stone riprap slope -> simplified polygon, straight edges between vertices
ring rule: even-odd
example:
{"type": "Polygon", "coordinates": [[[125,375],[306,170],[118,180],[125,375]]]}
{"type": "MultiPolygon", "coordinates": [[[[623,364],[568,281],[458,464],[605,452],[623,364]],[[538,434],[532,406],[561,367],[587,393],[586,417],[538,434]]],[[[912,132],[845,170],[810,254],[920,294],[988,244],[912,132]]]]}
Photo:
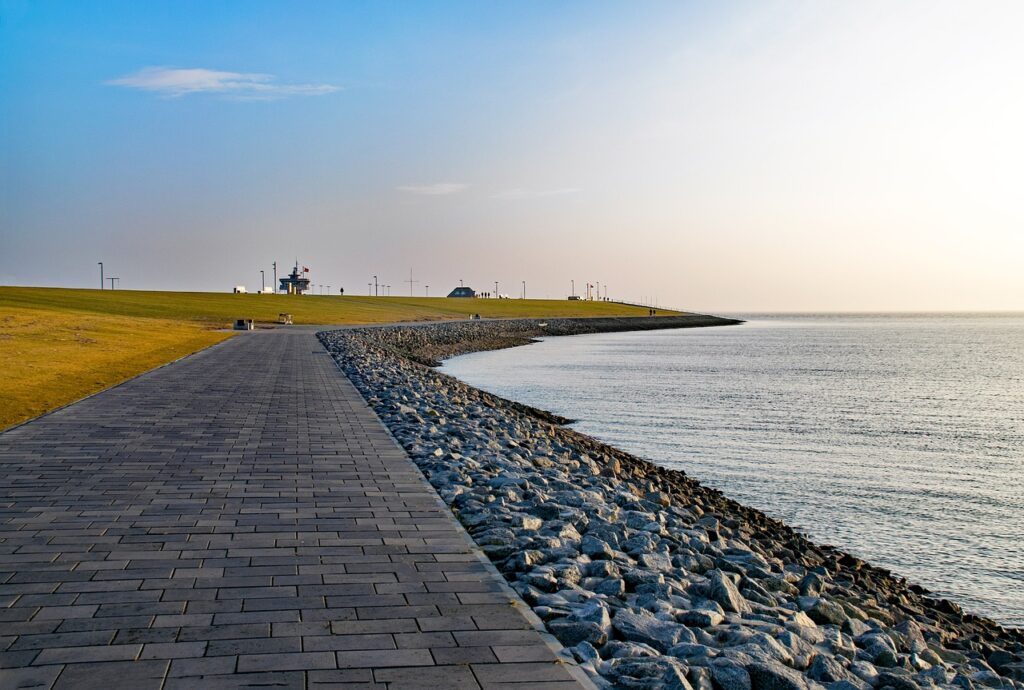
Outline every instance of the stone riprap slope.
{"type": "MultiPolygon", "coordinates": [[[[528,321],[457,323],[335,331],[320,336],[339,364],[495,564],[599,686],[622,688],[667,688],[691,690],[843,690],[995,687],[1024,689],[1024,635],[962,611],[955,603],[927,597],[925,590],[831,547],[813,544],[782,523],[728,499],[679,472],[661,468],[553,423],[549,417],[466,385],[422,364],[452,354],[525,342],[535,335],[625,330],[629,323],[561,320],[542,325],[528,321]]],[[[708,317],[692,317],[691,325],[721,324],[708,317]]],[[[661,319],[642,319],[647,328],[661,319]]]]}

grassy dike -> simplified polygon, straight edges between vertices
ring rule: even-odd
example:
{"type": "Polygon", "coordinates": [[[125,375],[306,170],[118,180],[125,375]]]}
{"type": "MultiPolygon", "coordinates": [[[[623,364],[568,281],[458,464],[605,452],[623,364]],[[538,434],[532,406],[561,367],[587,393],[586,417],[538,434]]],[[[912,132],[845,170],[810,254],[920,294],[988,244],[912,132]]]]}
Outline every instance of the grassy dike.
{"type": "MultiPolygon", "coordinates": [[[[214,344],[232,336],[226,329],[235,318],[251,318],[260,323],[273,324],[281,312],[291,313],[296,324],[343,325],[462,319],[476,313],[485,318],[531,318],[646,316],[648,309],[613,303],[558,300],[472,300],[439,298],[343,296],[304,296],[74,289],[19,287],[0,287],[0,360],[4,376],[0,377],[0,430],[117,384],[138,374],[214,344]]],[[[675,315],[679,313],[663,310],[658,314],[675,315]]]]}

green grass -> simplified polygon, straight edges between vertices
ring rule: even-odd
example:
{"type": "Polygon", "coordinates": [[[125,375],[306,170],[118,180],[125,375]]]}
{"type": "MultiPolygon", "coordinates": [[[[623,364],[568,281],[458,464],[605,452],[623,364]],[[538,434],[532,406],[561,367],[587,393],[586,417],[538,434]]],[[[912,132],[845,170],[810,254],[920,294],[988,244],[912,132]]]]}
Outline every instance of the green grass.
{"type": "MultiPolygon", "coordinates": [[[[501,300],[391,297],[252,295],[45,288],[0,287],[0,361],[4,375],[0,379],[0,430],[109,387],[148,370],[231,337],[232,333],[221,330],[239,317],[273,324],[282,312],[291,313],[296,324],[364,324],[388,322],[457,319],[478,313],[485,318],[647,316],[648,309],[611,303],[559,300],[501,300]]],[[[658,311],[665,316],[677,312],[658,311]]]]}
{"type": "MultiPolygon", "coordinates": [[[[351,324],[465,318],[478,312],[483,318],[637,316],[647,315],[647,309],[608,302],[553,300],[511,300],[399,297],[271,295],[183,292],[0,287],[0,311],[8,306],[123,316],[183,320],[225,326],[237,318],[252,318],[260,322],[273,323],[281,312],[291,313],[296,324],[351,324]]],[[[659,309],[660,315],[677,313],[659,309]]]]}

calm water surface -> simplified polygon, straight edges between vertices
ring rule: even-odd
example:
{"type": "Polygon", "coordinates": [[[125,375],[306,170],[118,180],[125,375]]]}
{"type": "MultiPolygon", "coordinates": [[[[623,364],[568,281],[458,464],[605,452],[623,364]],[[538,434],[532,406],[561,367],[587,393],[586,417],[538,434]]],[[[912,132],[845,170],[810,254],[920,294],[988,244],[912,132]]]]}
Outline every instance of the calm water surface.
{"type": "Polygon", "coordinates": [[[817,541],[835,545],[913,580],[973,611],[1011,625],[1024,625],[1024,315],[883,316],[755,316],[742,326],[552,338],[526,347],[463,356],[445,362],[443,371],[488,391],[578,420],[574,428],[623,449],[688,474],[807,533],[817,541]]]}

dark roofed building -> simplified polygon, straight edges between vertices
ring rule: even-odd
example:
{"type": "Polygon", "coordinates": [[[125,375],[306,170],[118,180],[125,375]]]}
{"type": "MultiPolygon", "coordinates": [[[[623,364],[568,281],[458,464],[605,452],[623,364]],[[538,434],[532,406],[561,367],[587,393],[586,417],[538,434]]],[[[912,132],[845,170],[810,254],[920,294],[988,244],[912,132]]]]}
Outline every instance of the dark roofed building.
{"type": "Polygon", "coordinates": [[[468,287],[457,287],[448,294],[448,298],[472,298],[476,297],[476,294],[472,288],[468,287]]]}
{"type": "Polygon", "coordinates": [[[304,267],[302,273],[299,272],[299,266],[297,262],[293,271],[287,278],[280,278],[280,289],[287,294],[302,294],[308,290],[310,285],[310,280],[304,277],[304,274],[308,272],[308,268],[304,267]]]}

